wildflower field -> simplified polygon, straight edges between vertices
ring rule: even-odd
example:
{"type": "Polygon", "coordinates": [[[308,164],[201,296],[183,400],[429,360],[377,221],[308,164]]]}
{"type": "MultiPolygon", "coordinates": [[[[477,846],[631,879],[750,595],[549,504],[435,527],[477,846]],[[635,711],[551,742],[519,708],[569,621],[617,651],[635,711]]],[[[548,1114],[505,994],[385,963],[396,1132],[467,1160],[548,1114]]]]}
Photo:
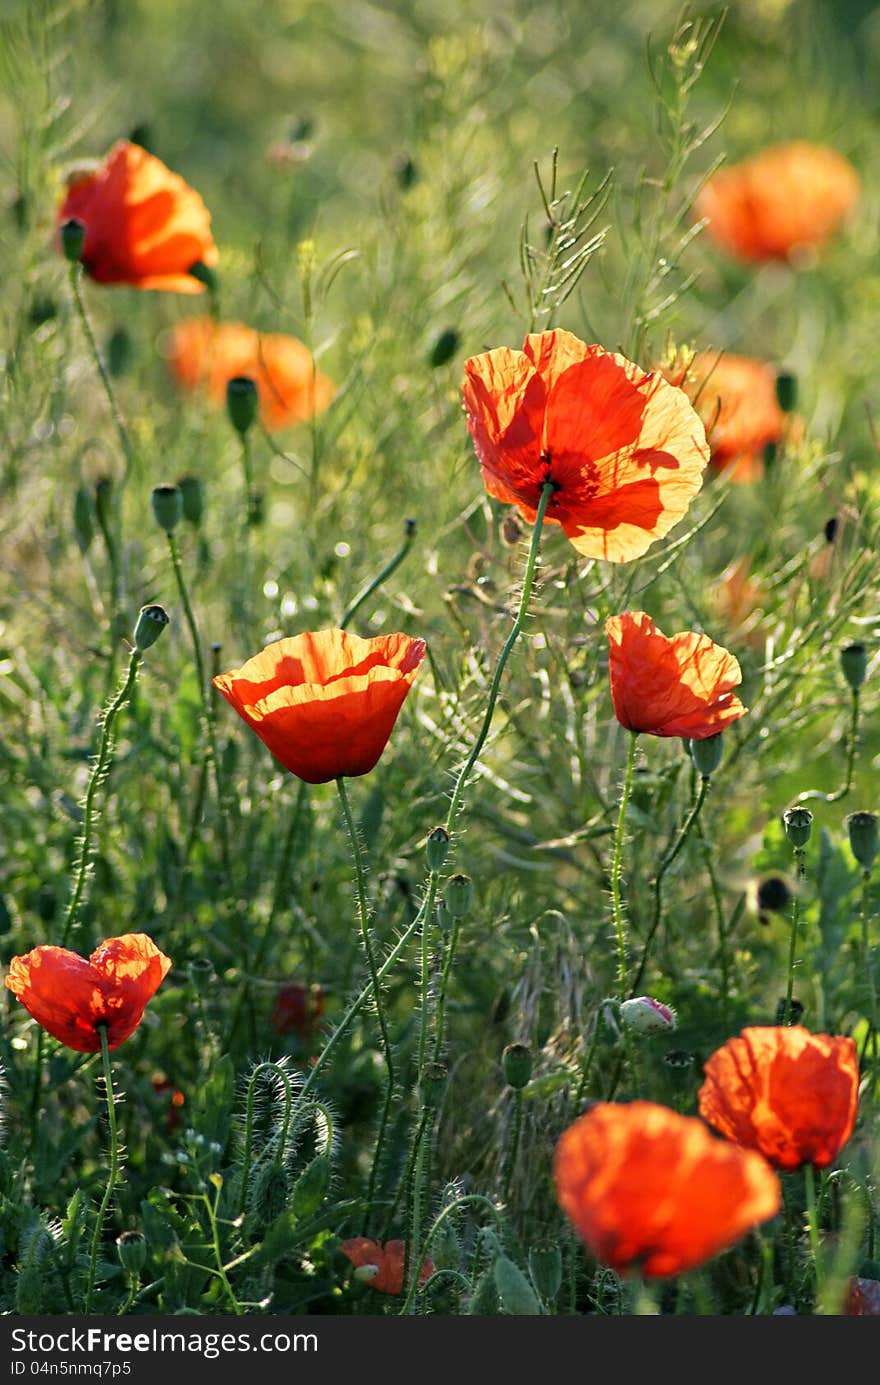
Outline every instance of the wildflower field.
{"type": "Polygon", "coordinates": [[[9,1315],[879,1315],[880,853],[878,275],[880,7],[784,0],[678,7],[654,0],[595,6],[568,0],[265,0],[7,0],[0,19],[0,418],[0,962],[5,983],[0,1065],[0,1311],[9,1315]]]}

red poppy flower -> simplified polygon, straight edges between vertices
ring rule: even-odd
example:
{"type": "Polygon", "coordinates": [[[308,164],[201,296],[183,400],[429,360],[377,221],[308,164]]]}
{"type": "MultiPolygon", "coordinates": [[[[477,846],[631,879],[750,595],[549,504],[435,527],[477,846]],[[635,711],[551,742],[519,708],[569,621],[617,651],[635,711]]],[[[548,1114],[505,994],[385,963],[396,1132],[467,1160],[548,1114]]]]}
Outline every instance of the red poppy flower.
{"type": "Polygon", "coordinates": [[[296,982],[280,986],[275,1000],[272,1016],[272,1026],[276,1033],[282,1036],[295,1032],[301,1039],[306,1040],[313,1034],[324,1007],[324,997],[320,986],[307,987],[296,982]]]}
{"type": "Polygon", "coordinates": [[[255,381],[259,395],[261,419],[268,429],[277,429],[304,421],[325,410],[334,396],[334,383],[315,368],[313,356],[306,346],[293,337],[280,334],[263,334],[239,322],[218,322],[208,317],[181,321],[169,335],[165,354],[174,377],[183,388],[192,391],[202,389],[217,406],[225,404],[227,382],[234,377],[247,376],[255,381]]]}
{"type": "Polygon", "coordinates": [[[811,1033],[802,1027],[748,1027],[717,1050],[705,1065],[705,1080],[699,1092],[699,1110],[704,1119],[732,1141],[758,1151],[777,1168],[789,1170],[808,1162],[821,1169],[830,1164],[850,1137],[857,1117],[859,1072],[856,1046],[852,1039],[811,1033]]]}
{"type": "Polygon", "coordinates": [[[861,1277],[853,1277],[848,1280],[842,1311],[844,1315],[869,1316],[880,1316],[880,1280],[861,1277]]]}
{"type": "Polygon", "coordinates": [[[164,290],[187,294],[203,293],[205,286],[189,272],[197,262],[210,267],[217,263],[218,253],[211,234],[210,215],[201,197],[158,159],[136,144],[117,142],[99,167],[73,179],[56,217],[59,226],[72,217],[84,223],[86,230],[81,260],[88,275],[99,284],[122,283],[141,289],[164,290]]]}
{"type": "Polygon", "coordinates": [[[166,1121],[166,1127],[169,1133],[176,1133],[181,1123],[181,1110],[185,1103],[185,1095],[181,1090],[174,1088],[173,1084],[162,1074],[157,1073],[152,1076],[151,1084],[157,1096],[164,1096],[168,1094],[166,1121]]]}
{"type": "Polygon", "coordinates": [[[860,179],[849,162],[834,150],[803,140],[772,145],[744,161],[717,171],[706,183],[697,198],[695,208],[698,217],[707,219],[706,234],[728,253],[747,261],[782,260],[803,247],[819,247],[831,239],[855,204],[860,194],[860,179]]]}
{"type": "Polygon", "coordinates": [[[695,1267],[738,1240],[747,1230],[775,1214],[780,1205],[779,1180],[760,1156],[714,1139],[701,1122],[648,1101],[635,1101],[629,1104],[597,1103],[562,1134],[556,1149],[555,1174],[558,1200],[588,1248],[600,1260],[620,1272],[636,1267],[645,1277],[671,1276],[695,1267]]]}
{"type": "Polygon", "coordinates": [[[404,700],[414,680],[426,650],[425,641],[397,633],[366,639],[335,629],[303,634],[272,643],[240,667],[214,678],[213,683],[286,769],[309,783],[323,783],[339,777],[356,777],[372,770],[384,750],[404,700]]]}
{"type": "Polygon", "coordinates": [[[666,737],[701,739],[717,734],[748,711],[731,690],[741,682],[741,669],[735,657],[703,634],[685,631],[667,638],[644,612],[635,611],[608,618],[605,629],[609,640],[611,693],[616,717],[626,729],[666,737]]]}
{"type": "MultiPolygon", "coordinates": [[[[373,1266],[377,1272],[374,1277],[364,1279],[372,1288],[388,1294],[400,1294],[403,1289],[403,1276],[405,1256],[405,1242],[400,1239],[389,1240],[383,1245],[377,1241],[364,1237],[355,1237],[342,1242],[338,1249],[358,1268],[373,1266]]],[[[427,1258],[420,1272],[419,1283],[420,1288],[434,1272],[433,1262],[427,1258]]]]}
{"type": "Polygon", "coordinates": [[[130,1037],[141,1021],[146,1006],[173,964],[146,934],[127,934],[104,941],[87,960],[67,949],[49,945],[39,946],[23,956],[13,957],[4,983],[43,1028],[70,1048],[80,1052],[93,1052],[101,1050],[100,1027],[106,1026],[109,1049],[115,1049],[130,1037]]]}
{"type": "Polygon", "coordinates": [[[780,443],[788,436],[797,435],[801,429],[800,421],[784,413],[779,406],[776,393],[776,371],[767,363],[748,357],[726,354],[719,357],[710,351],[695,355],[686,372],[675,372],[670,376],[691,398],[705,425],[711,451],[711,465],[715,471],[729,470],[734,480],[744,482],[759,479],[764,471],[763,452],[768,443],[780,443]]]}
{"type": "Polygon", "coordinates": [[[533,523],[544,483],[556,486],[545,517],[559,524],[576,549],[588,557],[623,562],[637,557],[681,519],[701,485],[708,456],[704,427],[684,393],[655,372],[648,374],[623,357],[582,342],[568,332],[558,330],[527,336],[522,351],[500,348],[471,358],[465,363],[464,400],[468,423],[488,493],[517,507],[533,523]]]}

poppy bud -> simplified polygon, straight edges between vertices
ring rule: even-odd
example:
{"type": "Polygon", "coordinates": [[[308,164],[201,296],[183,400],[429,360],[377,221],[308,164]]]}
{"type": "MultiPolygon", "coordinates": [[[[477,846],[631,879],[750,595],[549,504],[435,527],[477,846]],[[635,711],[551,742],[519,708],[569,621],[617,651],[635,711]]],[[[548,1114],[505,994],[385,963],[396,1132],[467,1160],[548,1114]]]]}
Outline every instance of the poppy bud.
{"type": "Polygon", "coordinates": [[[107,341],[106,351],[107,367],[110,374],[114,378],[124,375],[129,369],[133,355],[131,337],[125,327],[118,327],[110,335],[107,341]]]}
{"type": "Polygon", "coordinates": [[[214,976],[214,967],[210,959],[203,957],[198,957],[189,961],[188,972],[190,983],[197,994],[205,994],[214,976]]]}
{"type": "Polygon", "coordinates": [[[811,834],[813,815],[810,810],[802,807],[795,807],[784,811],[783,816],[783,822],[788,840],[795,849],[801,849],[808,843],[811,834]]]}
{"type": "Polygon", "coordinates": [[[161,605],[153,604],[142,607],[138,615],[133,635],[133,644],[136,650],[141,653],[154,644],[170,621],[168,614],[161,605]]]}
{"type": "Polygon", "coordinates": [[[826,542],[833,543],[836,537],[839,525],[838,517],[833,516],[824,524],[823,531],[826,542]]]}
{"type": "Polygon", "coordinates": [[[151,493],[151,505],[154,517],[159,525],[169,534],[173,533],[182,518],[183,510],[183,500],[179,487],[171,484],[161,484],[154,487],[151,493]]]}
{"type": "Polygon", "coordinates": [[[443,826],[436,826],[428,835],[426,839],[426,854],[429,871],[438,872],[443,868],[448,852],[450,840],[449,834],[443,826]]]}
{"type": "Polygon", "coordinates": [[[765,468],[770,469],[776,461],[778,453],[778,444],[771,440],[765,444],[763,451],[763,461],[765,468]]]}
{"type": "Polygon", "coordinates": [[[467,1298],[464,1311],[468,1315],[484,1316],[496,1314],[498,1309],[498,1294],[493,1273],[487,1270],[477,1281],[472,1294],[467,1298]]]}
{"type": "Polygon", "coordinates": [[[620,1021],[629,1029],[642,1034],[649,1034],[670,1031],[676,1027],[676,1016],[674,1010],[649,996],[642,996],[627,1000],[619,1006],[620,1021]]]}
{"type": "Polygon", "coordinates": [[[464,874],[454,874],[447,882],[444,892],[445,904],[453,918],[461,918],[466,916],[472,908],[474,896],[474,889],[472,880],[464,874]]]}
{"type": "Polygon", "coordinates": [[[840,655],[841,668],[848,684],[853,691],[858,691],[865,681],[867,670],[867,652],[864,645],[860,643],[854,643],[842,649],[840,655]]]}
{"type": "Polygon", "coordinates": [[[137,1230],[129,1230],[118,1236],[116,1240],[117,1253],[120,1263],[127,1274],[137,1278],[144,1267],[147,1257],[147,1248],[146,1239],[142,1232],[137,1230]]]}
{"type": "Polygon", "coordinates": [[[262,1225],[268,1225],[285,1211],[289,1194],[289,1179],[284,1166],[275,1160],[259,1169],[251,1185],[248,1201],[249,1207],[262,1225]]]}
{"type": "Polygon", "coordinates": [[[522,1316],[541,1315],[542,1310],[534,1291],[527,1278],[515,1263],[502,1254],[496,1259],[493,1272],[496,1287],[504,1310],[511,1315],[522,1316]]]}
{"type": "Polygon", "coordinates": [[[372,1283],[379,1275],[380,1269],[379,1265],[366,1263],[355,1268],[351,1278],[359,1283],[368,1284],[372,1283]]]}
{"type": "Polygon", "coordinates": [[[395,161],[394,170],[399,187],[404,191],[408,191],[418,179],[418,171],[414,162],[409,155],[402,155],[395,161]]]}
{"type": "Polygon", "coordinates": [[[240,435],[244,436],[256,420],[259,401],[259,392],[255,379],[246,375],[239,375],[228,379],[226,387],[226,400],[228,416],[233,426],[240,435]]]}
{"type": "Polygon", "coordinates": [[[94,534],[94,529],[92,521],[92,502],[88,487],[80,486],[75,494],[73,520],[76,540],[82,555],[87,552],[92,542],[94,534]]]}
{"type": "Polygon", "coordinates": [[[199,526],[203,513],[203,487],[200,479],[193,476],[184,476],[177,481],[177,486],[181,494],[183,515],[184,519],[195,527],[199,526]]]}
{"type": "Polygon", "coordinates": [[[437,924],[441,931],[445,933],[451,929],[453,922],[451,914],[444,901],[442,900],[437,903],[436,910],[436,918],[437,924]]]}
{"type": "Polygon", "coordinates": [[[532,1247],[529,1251],[528,1258],[530,1277],[541,1299],[548,1304],[554,1302],[561,1286],[562,1278],[562,1255],[558,1246],[553,1245],[542,1247],[532,1247]]]}
{"type": "Polygon", "coordinates": [[[95,511],[102,528],[106,529],[110,520],[110,509],[113,486],[113,481],[111,477],[105,475],[96,481],[94,491],[94,499],[95,511]]]}
{"type": "MultiPolygon", "coordinates": [[[[804,1013],[804,1004],[793,996],[789,1005],[789,1025],[799,1025],[804,1013]]],[[[782,1026],[784,1022],[786,1009],[786,998],[780,998],[777,1003],[774,1022],[778,1026],[782,1026]]]]}
{"type": "Polygon", "coordinates": [[[723,733],[720,732],[705,738],[688,741],[689,751],[695,767],[703,778],[707,779],[720,765],[723,754],[723,733]]]}
{"type": "Polygon", "coordinates": [[[528,1084],[531,1077],[533,1065],[530,1049],[522,1043],[512,1043],[505,1048],[502,1055],[502,1067],[505,1079],[510,1087],[517,1091],[523,1088],[528,1084]]]}
{"type": "Polygon", "coordinates": [[[80,261],[84,245],[86,230],[84,223],[76,218],[70,218],[63,223],[60,228],[60,237],[62,252],[65,258],[72,263],[76,263],[80,261]]]}
{"type": "Polygon", "coordinates": [[[219,285],[219,280],[216,272],[199,260],[189,267],[188,273],[192,277],[205,285],[210,292],[216,292],[219,285]]]}
{"type": "Polygon", "coordinates": [[[419,1082],[419,1091],[424,1104],[433,1108],[439,1105],[444,1092],[448,1076],[448,1070],[444,1064],[437,1062],[428,1062],[422,1069],[419,1082]]]}
{"type": "Polygon", "coordinates": [[[777,400],[779,407],[783,412],[788,413],[794,409],[797,401],[797,378],[792,373],[780,372],[776,377],[775,387],[777,400]]]}
{"type": "Polygon", "coordinates": [[[460,336],[457,330],[453,328],[447,328],[436,335],[433,341],[428,358],[429,363],[433,368],[437,368],[447,363],[453,356],[460,346],[460,336]]]}
{"type": "Polygon", "coordinates": [[[791,890],[786,880],[780,876],[769,876],[759,882],[756,893],[756,902],[759,911],[783,912],[791,901],[791,890]]]}
{"type": "Polygon", "coordinates": [[[318,1210],[325,1198],[329,1186],[331,1170],[330,1159],[326,1154],[320,1154],[309,1162],[298,1177],[293,1191],[291,1203],[292,1210],[297,1218],[305,1218],[311,1216],[318,1210]]]}
{"type": "Polygon", "coordinates": [[[850,846],[854,857],[866,873],[871,870],[880,847],[880,834],[878,834],[878,818],[875,813],[860,811],[848,815],[845,821],[848,830],[850,846]]]}

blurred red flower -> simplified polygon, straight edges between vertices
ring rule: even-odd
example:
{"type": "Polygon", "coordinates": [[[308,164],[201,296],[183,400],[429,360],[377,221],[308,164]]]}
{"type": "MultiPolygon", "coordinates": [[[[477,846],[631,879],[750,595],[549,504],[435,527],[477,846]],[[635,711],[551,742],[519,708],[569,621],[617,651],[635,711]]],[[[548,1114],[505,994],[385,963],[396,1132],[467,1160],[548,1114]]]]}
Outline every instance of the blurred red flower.
{"type": "Polygon", "coordinates": [[[851,1136],[858,1110],[858,1055],[853,1039],[811,1033],[803,1027],[748,1027],[717,1050],[705,1064],[705,1079],[699,1094],[699,1114],[727,1138],[761,1153],[775,1167],[789,1171],[809,1162],[819,1169],[828,1166],[851,1136]]]}
{"type": "Polygon", "coordinates": [[[779,1180],[760,1156],[714,1139],[701,1122],[650,1102],[634,1101],[628,1104],[597,1103],[562,1134],[556,1149],[555,1174],[558,1201],[592,1254],[621,1273],[633,1267],[646,1277],[671,1276],[692,1268],[733,1244],[752,1227],[777,1213],[781,1202],[779,1180]]]}
{"type": "Polygon", "coordinates": [[[860,196],[860,179],[850,163],[835,150],[805,141],[793,141],[770,146],[740,163],[719,169],[702,188],[695,202],[696,216],[708,219],[706,234],[727,253],[749,262],[785,259],[802,248],[819,247],[831,239],[860,196]]]}
{"type": "Polygon", "coordinates": [[[576,549],[588,557],[623,562],[636,558],[681,519],[701,485],[709,453],[703,425],[684,393],[655,372],[648,374],[623,357],[584,343],[564,330],[526,336],[522,351],[499,348],[466,360],[463,393],[467,421],[489,495],[516,506],[533,523],[544,483],[554,484],[546,519],[559,524],[576,549]]]}
{"type": "Polygon", "coordinates": [[[234,377],[248,376],[257,384],[262,422],[269,429],[282,428],[307,420],[326,409],[336,392],[333,382],[316,368],[312,354],[304,344],[291,336],[262,333],[239,322],[219,322],[208,317],[181,321],[169,334],[164,353],[172,373],[180,386],[191,391],[202,389],[217,406],[225,404],[227,382],[234,377]]]}
{"type": "Polygon", "coordinates": [[[151,1079],[151,1084],[157,1096],[168,1096],[166,1120],[166,1126],[169,1133],[175,1133],[181,1124],[181,1110],[185,1103],[185,1096],[181,1090],[174,1088],[173,1084],[162,1073],[155,1073],[151,1079]]]}
{"type": "Polygon", "coordinates": [[[70,1048],[80,1052],[97,1052],[101,1047],[99,1028],[106,1025],[109,1049],[114,1049],[128,1039],[140,1023],[147,1005],[172,965],[146,934],[127,934],[104,941],[87,960],[67,949],[49,945],[39,946],[23,956],[12,957],[5,984],[43,1028],[70,1048]]]}
{"type": "Polygon", "coordinates": [[[426,651],[425,641],[397,633],[365,639],[331,628],[273,642],[239,668],[213,678],[217,688],[284,767],[308,783],[324,783],[339,777],[356,777],[372,770],[382,753],[426,651]]]}
{"type": "Polygon", "coordinates": [[[308,987],[298,983],[290,983],[281,986],[277,992],[272,1015],[272,1026],[276,1033],[282,1036],[295,1033],[303,1040],[308,1039],[314,1032],[324,1008],[324,997],[320,986],[315,985],[308,987]]]}
{"type": "Polygon", "coordinates": [[[205,286],[189,272],[197,262],[212,268],[218,261],[218,252],[212,237],[210,215],[201,197],[180,177],[140,146],[123,141],[115,144],[98,168],[74,175],[57,213],[57,226],[75,217],[86,227],[81,261],[90,278],[101,284],[124,284],[141,289],[164,290],[187,294],[203,293],[205,286]]]}
{"type": "Polygon", "coordinates": [[[711,467],[718,472],[728,470],[735,481],[744,482],[759,479],[764,471],[763,452],[768,443],[781,443],[788,436],[797,435],[801,430],[800,421],[783,412],[778,403],[776,392],[776,371],[768,363],[744,356],[703,352],[694,356],[686,372],[671,373],[671,378],[685,390],[704,422],[711,451],[711,467]]]}
{"type": "Polygon", "coordinates": [[[872,1316],[880,1316],[880,1281],[875,1279],[860,1277],[851,1277],[847,1284],[843,1307],[843,1315],[872,1316]]]}
{"type": "Polygon", "coordinates": [[[635,611],[608,618],[605,629],[609,640],[611,693],[616,717],[626,729],[666,737],[702,739],[716,734],[748,711],[731,690],[741,682],[741,669],[735,657],[703,634],[683,632],[667,638],[644,612],[635,611]]]}
{"type": "MultiPolygon", "coordinates": [[[[405,1242],[401,1239],[388,1240],[383,1246],[378,1241],[363,1237],[353,1237],[341,1243],[339,1249],[352,1263],[357,1268],[371,1266],[376,1268],[377,1274],[373,1277],[365,1280],[371,1287],[384,1293],[397,1294],[402,1292],[405,1255],[405,1242]]],[[[434,1271],[434,1266],[428,1257],[420,1271],[419,1286],[423,1285],[434,1271]]]]}

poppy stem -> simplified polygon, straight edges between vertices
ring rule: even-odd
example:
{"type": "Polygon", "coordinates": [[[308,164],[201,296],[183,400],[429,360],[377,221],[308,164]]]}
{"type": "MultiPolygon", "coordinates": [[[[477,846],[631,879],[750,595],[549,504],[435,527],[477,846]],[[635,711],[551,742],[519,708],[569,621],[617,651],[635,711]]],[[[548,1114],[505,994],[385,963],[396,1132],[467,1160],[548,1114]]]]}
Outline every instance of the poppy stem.
{"type": "Polygon", "coordinates": [[[795,802],[801,804],[811,801],[818,800],[830,803],[839,801],[850,793],[853,781],[858,737],[860,702],[860,689],[852,689],[852,697],[849,734],[848,739],[846,777],[843,785],[831,793],[815,790],[806,791],[798,795],[795,802]]]}
{"type": "Polygon", "coordinates": [[[555,490],[553,483],[545,482],[542,488],[533,528],[526,564],[521,595],[516,617],[500,654],[493,676],[483,721],[473,746],[456,780],[445,825],[447,832],[451,834],[464,789],[480,754],[490,729],[504,669],[524,623],[534,582],[541,534],[549,501],[555,490]]]}
{"type": "Polygon", "coordinates": [[[637,732],[630,732],[624,780],[620,799],[617,825],[615,833],[611,878],[613,918],[617,940],[618,956],[617,976],[619,997],[622,1003],[627,997],[627,963],[625,930],[620,888],[623,845],[626,811],[631,791],[637,746],[637,732]]]}
{"type": "Polygon", "coordinates": [[[864,1054],[867,1055],[869,1041],[871,1046],[872,1059],[871,1070],[872,1075],[871,1091],[876,1100],[878,1068],[877,998],[873,967],[869,931],[869,897],[871,874],[869,869],[862,872],[861,905],[860,909],[861,921],[861,938],[862,968],[867,981],[869,1004],[869,1034],[864,1045],[864,1054]]]}
{"type": "MultiPolygon", "coordinates": [[[[792,915],[787,975],[786,995],[783,1008],[782,1021],[782,1026],[789,1026],[791,1022],[794,977],[799,921],[799,896],[796,888],[792,897],[792,915]]],[[[797,874],[799,880],[803,874],[803,866],[804,852],[802,848],[795,848],[794,854],[797,865],[797,874]]]]}
{"type": "Polygon", "coordinates": [[[101,1236],[105,1216],[114,1191],[119,1171],[119,1151],[112,1074],[106,1025],[102,1025],[97,1029],[100,1034],[103,1076],[107,1105],[110,1148],[110,1165],[107,1183],[94,1227],[91,1245],[87,1286],[83,1312],[88,1317],[91,1309],[101,1236]]]}
{"type": "Polygon", "coordinates": [[[124,457],[125,467],[120,489],[125,485],[134,464],[134,450],[125,424],[118,406],[108,373],[101,357],[81,293],[80,284],[82,265],[78,262],[70,265],[70,283],[76,310],[107,399],[113,421],[124,457]]]}
{"type": "Polygon", "coordinates": [[[229,875],[231,864],[226,811],[227,805],[218,750],[216,725],[213,706],[210,696],[198,629],[186,583],[174,533],[168,531],[167,538],[174,573],[192,644],[201,703],[203,724],[208,744],[208,757],[211,763],[218,803],[218,818],[221,855],[225,872],[229,875]]]}
{"type": "Polygon", "coordinates": [[[83,830],[79,846],[79,854],[75,869],[74,887],[69,901],[59,945],[65,946],[82,904],[89,870],[89,862],[92,850],[95,822],[95,807],[97,791],[109,768],[113,745],[113,725],[116,717],[131,696],[142,655],[141,649],[134,648],[131,653],[127,674],[114,698],[102,716],[102,728],[97,758],[94,763],[85,794],[83,830]]]}
{"type": "Polygon", "coordinates": [[[509,1204],[511,1186],[520,1142],[523,1117],[523,1098],[521,1089],[517,1089],[514,1093],[514,1106],[513,1125],[502,1181],[501,1199],[505,1206],[509,1204]]]}
{"type": "Polygon", "coordinates": [[[445,1010],[447,987],[456,952],[460,931],[460,922],[459,918],[454,918],[451,934],[447,946],[438,992],[435,1014],[435,1031],[433,1055],[433,1062],[440,1062],[443,1044],[445,1025],[445,1010]]]}
{"type": "Polygon", "coordinates": [[[339,628],[345,630],[356,613],[375,591],[379,589],[400,565],[411,549],[416,531],[416,521],[408,518],[405,522],[405,532],[404,541],[396,553],[380,571],[357,595],[341,617],[339,628]]]}
{"type": "Polygon", "coordinates": [[[804,1169],[806,1201],[807,1224],[815,1279],[814,1309],[819,1313],[823,1313],[823,1279],[819,1227],[815,1183],[815,1172],[812,1163],[807,1162],[804,1169]]]}
{"type": "MultiPolygon", "coordinates": [[[[369,1215],[372,1206],[386,1130],[394,1094],[395,1074],[393,1052],[382,999],[380,979],[370,933],[365,871],[360,841],[353,817],[345,779],[340,775],[336,781],[343,814],[353,853],[359,919],[362,941],[370,972],[372,991],[381,1037],[387,1072],[385,1095],[377,1135],[366,1200],[369,1215]]],[[[427,927],[427,917],[422,927],[427,927]]]]}

